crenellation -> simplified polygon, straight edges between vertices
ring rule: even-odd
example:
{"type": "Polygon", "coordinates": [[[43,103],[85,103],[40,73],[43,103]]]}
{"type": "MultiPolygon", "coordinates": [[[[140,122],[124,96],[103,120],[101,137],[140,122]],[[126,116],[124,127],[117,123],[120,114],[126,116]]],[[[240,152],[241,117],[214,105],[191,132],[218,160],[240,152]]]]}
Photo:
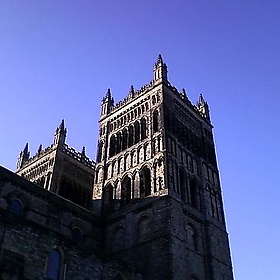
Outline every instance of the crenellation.
{"type": "Polygon", "coordinates": [[[93,168],[95,163],[94,161],[89,159],[86,155],[81,152],[75,151],[77,150],[73,148],[68,146],[66,143],[63,148],[63,152],[72,157],[72,158],[84,163],[87,166],[93,168]]]}

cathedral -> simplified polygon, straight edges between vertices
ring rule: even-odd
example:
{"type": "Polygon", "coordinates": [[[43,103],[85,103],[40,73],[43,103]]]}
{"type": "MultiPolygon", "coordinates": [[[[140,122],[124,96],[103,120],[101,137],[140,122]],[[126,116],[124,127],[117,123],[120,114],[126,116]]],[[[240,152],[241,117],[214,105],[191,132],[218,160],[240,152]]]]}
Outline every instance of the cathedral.
{"type": "Polygon", "coordinates": [[[229,244],[224,215],[222,193],[208,104],[200,94],[197,104],[193,104],[189,99],[184,88],[181,92],[168,81],[167,68],[160,54],[153,68],[153,79],[137,91],[132,85],[126,97],[116,104],[109,88],[102,100],[99,123],[99,134],[96,161],[91,160],[86,154],[85,146],[80,152],[66,144],[67,129],[63,119],[55,131],[52,144],[45,149],[40,145],[35,155],[30,156],[28,143],[20,153],[15,173],[0,166],[0,279],[49,280],[167,280],[233,280],[233,276],[229,244]]]}

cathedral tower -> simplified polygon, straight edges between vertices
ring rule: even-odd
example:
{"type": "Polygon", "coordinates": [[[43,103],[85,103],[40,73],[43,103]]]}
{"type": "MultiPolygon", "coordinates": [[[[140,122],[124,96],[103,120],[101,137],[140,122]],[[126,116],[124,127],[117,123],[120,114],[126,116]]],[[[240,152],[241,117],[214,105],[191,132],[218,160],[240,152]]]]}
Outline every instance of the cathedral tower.
{"type": "Polygon", "coordinates": [[[94,172],[95,163],[86,156],[85,147],[83,147],[81,152],[77,152],[74,148],[69,147],[65,142],[67,132],[64,120],[62,120],[59,126],[56,128],[52,144],[44,150],[41,144],[33,157],[30,157],[30,153],[28,150],[28,143],[22,152],[21,152],[18,160],[16,173],[39,185],[45,189],[55,193],[85,208],[90,209],[91,207],[94,172]]]}
{"type": "Polygon", "coordinates": [[[105,241],[105,250],[115,257],[131,264],[144,275],[145,279],[175,279],[212,280],[233,279],[228,239],[225,223],[220,182],[208,104],[201,95],[196,106],[192,104],[186,95],[185,90],[179,91],[168,82],[167,67],[160,55],[154,65],[152,81],[137,91],[132,87],[124,100],[115,104],[109,90],[102,101],[94,191],[94,201],[101,201],[102,213],[106,224],[104,233],[105,241]]]}

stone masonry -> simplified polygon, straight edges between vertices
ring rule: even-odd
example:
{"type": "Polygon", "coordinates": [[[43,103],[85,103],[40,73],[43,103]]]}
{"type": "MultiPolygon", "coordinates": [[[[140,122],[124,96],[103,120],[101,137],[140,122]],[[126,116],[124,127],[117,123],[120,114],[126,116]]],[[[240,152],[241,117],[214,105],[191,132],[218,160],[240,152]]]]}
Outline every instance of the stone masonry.
{"type": "Polygon", "coordinates": [[[132,85],[125,99],[115,104],[110,88],[106,93],[101,103],[98,145],[96,163],[87,157],[84,149],[79,153],[65,143],[66,131],[64,120],[56,130],[53,142],[48,148],[44,149],[40,146],[35,156],[30,157],[27,144],[20,154],[17,165],[17,175],[1,167],[0,172],[0,207],[1,221],[0,226],[1,248],[0,262],[2,279],[37,279],[62,280],[66,279],[163,280],[173,279],[180,280],[233,280],[230,252],[223,207],[222,194],[208,103],[201,94],[196,105],[192,104],[184,89],[180,92],[168,81],[167,68],[160,54],[153,68],[153,79],[137,91],[132,85]]]}

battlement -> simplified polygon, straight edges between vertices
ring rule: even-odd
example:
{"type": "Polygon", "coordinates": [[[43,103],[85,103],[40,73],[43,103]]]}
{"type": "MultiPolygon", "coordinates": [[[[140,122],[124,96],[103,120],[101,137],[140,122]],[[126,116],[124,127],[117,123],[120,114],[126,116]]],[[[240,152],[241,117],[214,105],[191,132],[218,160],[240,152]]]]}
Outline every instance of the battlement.
{"type": "Polygon", "coordinates": [[[153,80],[148,84],[146,84],[142,86],[139,90],[134,91],[134,89],[132,88],[126,97],[122,100],[118,102],[113,106],[110,109],[110,113],[111,113],[126,105],[128,103],[135,98],[141,95],[149,90],[150,90],[154,87],[155,83],[155,81],[153,80]]]}
{"type": "MultiPolygon", "coordinates": [[[[132,88],[127,96],[122,100],[116,103],[114,106],[110,107],[110,113],[112,113],[117,110],[123,107],[127,104],[129,103],[135,98],[145,93],[150,90],[152,90],[156,82],[157,81],[153,80],[148,84],[146,84],[142,86],[139,90],[134,90],[132,86],[132,88]]],[[[198,105],[194,105],[189,99],[186,94],[185,88],[184,90],[183,88],[181,93],[175,86],[173,86],[168,82],[166,82],[166,86],[175,94],[185,103],[204,118],[206,118],[205,114],[200,110],[198,105]]]]}
{"type": "Polygon", "coordinates": [[[66,144],[64,144],[63,148],[63,152],[76,160],[80,161],[81,162],[87,166],[91,168],[93,168],[95,166],[95,162],[85,155],[84,149],[82,152],[80,152],[76,151],[76,149],[72,147],[70,147],[66,144]]]}
{"type": "Polygon", "coordinates": [[[49,146],[44,149],[39,149],[36,153],[36,154],[28,158],[30,159],[26,160],[22,163],[22,167],[24,167],[31,164],[36,161],[40,158],[41,158],[48,154],[54,150],[55,146],[53,144],[49,146]]]}

